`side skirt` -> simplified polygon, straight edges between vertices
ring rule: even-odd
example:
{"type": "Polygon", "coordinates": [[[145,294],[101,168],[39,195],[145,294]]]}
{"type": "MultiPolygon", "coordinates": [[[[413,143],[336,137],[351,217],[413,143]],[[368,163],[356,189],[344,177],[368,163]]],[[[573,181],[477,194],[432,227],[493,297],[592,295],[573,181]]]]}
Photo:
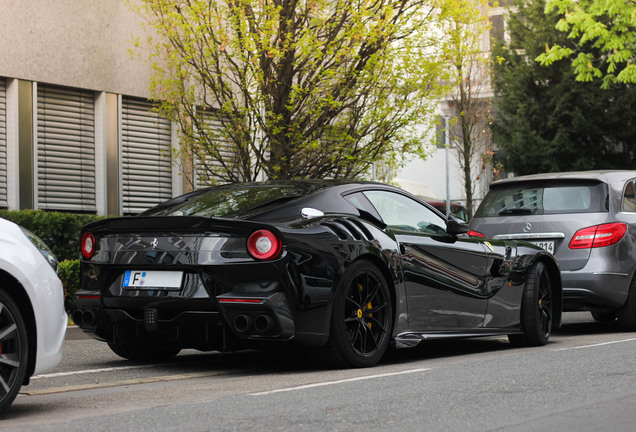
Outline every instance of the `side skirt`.
{"type": "Polygon", "coordinates": [[[499,329],[469,330],[427,332],[409,331],[402,332],[397,335],[395,339],[395,344],[396,348],[407,348],[417,346],[421,341],[457,338],[469,338],[495,336],[506,336],[510,334],[522,334],[523,332],[518,328],[512,329],[499,329]]]}

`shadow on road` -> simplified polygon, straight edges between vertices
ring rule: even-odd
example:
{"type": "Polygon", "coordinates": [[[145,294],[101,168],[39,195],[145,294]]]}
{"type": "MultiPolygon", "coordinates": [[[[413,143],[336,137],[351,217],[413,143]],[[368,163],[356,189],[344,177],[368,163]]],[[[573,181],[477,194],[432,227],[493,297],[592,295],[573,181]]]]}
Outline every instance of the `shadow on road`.
{"type": "MultiPolygon", "coordinates": [[[[243,374],[247,370],[255,374],[272,373],[293,373],[326,369],[325,364],[311,351],[283,348],[279,350],[264,351],[250,350],[231,352],[201,352],[193,350],[185,350],[176,357],[165,362],[152,364],[155,373],[170,374],[182,374],[221,370],[243,374]]],[[[508,342],[507,336],[466,339],[453,339],[426,341],[413,348],[399,349],[389,349],[380,363],[381,365],[402,364],[419,361],[517,349],[508,342]]],[[[552,343],[561,338],[589,334],[612,334],[620,331],[616,322],[604,323],[594,321],[588,312],[565,313],[563,327],[553,334],[552,343]]],[[[121,359],[122,360],[103,361],[92,366],[100,368],[142,366],[149,363],[134,362],[121,359]]],[[[73,329],[67,333],[67,340],[75,340],[89,338],[78,329],[73,329]]]]}

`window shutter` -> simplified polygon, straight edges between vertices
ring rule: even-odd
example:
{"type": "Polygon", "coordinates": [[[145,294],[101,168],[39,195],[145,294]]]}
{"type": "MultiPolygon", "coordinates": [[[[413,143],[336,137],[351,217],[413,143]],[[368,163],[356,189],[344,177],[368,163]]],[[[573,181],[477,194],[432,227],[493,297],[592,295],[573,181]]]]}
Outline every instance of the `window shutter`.
{"type": "Polygon", "coordinates": [[[122,96],[122,209],[123,213],[139,213],[155,205],[172,198],[171,145],[171,129],[170,122],[152,111],[153,104],[146,100],[122,96]]]}
{"type": "MultiPolygon", "coordinates": [[[[208,169],[214,171],[217,169],[222,170],[221,164],[208,155],[203,157],[206,162],[207,170],[199,157],[193,154],[194,162],[194,188],[198,189],[218,184],[218,180],[208,169]]],[[[223,159],[227,164],[231,165],[235,163],[234,156],[233,144],[222,137],[218,136],[214,140],[220,144],[220,153],[223,159]]],[[[208,111],[203,111],[205,127],[211,132],[222,130],[223,126],[220,120],[214,115],[208,111]]]]}
{"type": "Polygon", "coordinates": [[[7,207],[7,150],[6,127],[6,79],[0,77],[0,207],[7,207]]]}
{"type": "Polygon", "coordinates": [[[94,92],[42,84],[37,87],[37,139],[38,207],[44,209],[96,212],[95,185],[95,155],[94,92]]]}

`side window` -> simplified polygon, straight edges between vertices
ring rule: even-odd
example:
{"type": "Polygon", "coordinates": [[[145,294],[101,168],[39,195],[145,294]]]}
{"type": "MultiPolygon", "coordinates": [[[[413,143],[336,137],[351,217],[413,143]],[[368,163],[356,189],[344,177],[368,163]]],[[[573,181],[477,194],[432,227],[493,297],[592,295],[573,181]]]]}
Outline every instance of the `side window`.
{"type": "Polygon", "coordinates": [[[636,195],[635,180],[631,180],[626,183],[623,194],[621,210],[623,212],[628,212],[632,213],[636,212],[636,195]]]}
{"type": "Polygon", "coordinates": [[[446,225],[445,220],[423,205],[405,196],[396,193],[385,191],[366,191],[364,194],[374,207],[388,226],[394,229],[432,234],[446,234],[446,225]]]}
{"type": "Polygon", "coordinates": [[[360,192],[356,192],[345,197],[353,206],[360,210],[365,211],[369,213],[382,221],[382,217],[378,213],[373,205],[372,205],[364,194],[360,192]]]}

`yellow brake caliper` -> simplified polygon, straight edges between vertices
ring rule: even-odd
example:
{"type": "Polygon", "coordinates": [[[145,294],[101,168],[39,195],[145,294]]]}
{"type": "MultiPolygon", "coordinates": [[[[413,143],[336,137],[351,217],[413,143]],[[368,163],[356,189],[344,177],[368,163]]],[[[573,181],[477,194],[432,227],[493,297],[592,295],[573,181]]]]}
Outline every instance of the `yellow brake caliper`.
{"type": "MultiPolygon", "coordinates": [[[[361,319],[363,316],[363,311],[362,309],[358,309],[357,314],[358,319],[361,319]]],[[[367,302],[369,303],[365,306],[365,310],[369,310],[372,309],[372,302],[367,302]]],[[[369,322],[365,322],[366,325],[370,330],[372,326],[373,325],[369,322]]],[[[358,282],[358,287],[360,292],[362,292],[363,288],[361,284],[359,283],[358,282]]],[[[370,312],[369,317],[373,316],[370,312]]]]}

